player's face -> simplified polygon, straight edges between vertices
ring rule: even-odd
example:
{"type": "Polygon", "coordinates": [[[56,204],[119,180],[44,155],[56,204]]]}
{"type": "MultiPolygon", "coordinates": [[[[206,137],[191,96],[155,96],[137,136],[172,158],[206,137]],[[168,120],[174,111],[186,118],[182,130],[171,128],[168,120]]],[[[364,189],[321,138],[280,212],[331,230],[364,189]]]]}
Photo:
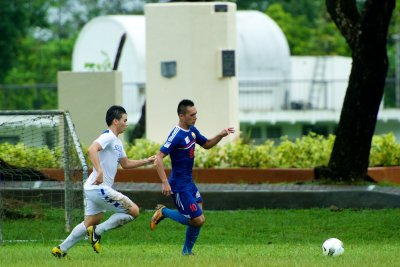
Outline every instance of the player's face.
{"type": "Polygon", "coordinates": [[[197,119],[197,111],[195,107],[194,106],[192,107],[187,107],[186,112],[183,116],[184,124],[188,126],[189,127],[193,125],[195,125],[195,123],[197,119]]]}
{"type": "Polygon", "coordinates": [[[123,114],[121,118],[119,120],[115,120],[117,121],[117,129],[118,133],[123,133],[126,129],[128,125],[127,122],[127,114],[123,114]]]}

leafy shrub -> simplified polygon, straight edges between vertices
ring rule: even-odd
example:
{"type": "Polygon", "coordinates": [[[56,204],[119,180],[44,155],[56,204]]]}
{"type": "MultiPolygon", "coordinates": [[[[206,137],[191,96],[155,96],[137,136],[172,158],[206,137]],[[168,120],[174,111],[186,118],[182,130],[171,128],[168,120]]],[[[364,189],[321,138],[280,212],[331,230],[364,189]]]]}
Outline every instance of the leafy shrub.
{"type": "Polygon", "coordinates": [[[371,146],[371,150],[370,154],[369,161],[370,166],[400,166],[400,144],[396,142],[396,139],[393,133],[388,134],[379,136],[374,136],[371,146]]]}
{"type": "MultiPolygon", "coordinates": [[[[125,145],[125,150],[128,158],[133,159],[142,159],[147,158],[158,153],[159,150],[161,145],[155,142],[145,139],[136,139],[135,144],[131,144],[125,145]]],[[[168,167],[170,167],[170,160],[168,156],[164,161],[164,164],[168,167]]],[[[152,165],[148,165],[149,168],[152,165]]]]}
{"type": "Polygon", "coordinates": [[[328,164],[329,159],[332,149],[335,137],[331,135],[327,138],[321,135],[318,135],[314,133],[310,133],[310,134],[297,139],[294,141],[290,141],[287,137],[283,137],[280,144],[276,148],[274,152],[275,162],[275,167],[288,168],[309,168],[328,164]]]}
{"type": "Polygon", "coordinates": [[[208,150],[200,148],[197,144],[197,147],[195,151],[195,159],[194,166],[201,168],[212,168],[217,166],[220,167],[228,167],[229,165],[227,162],[227,154],[224,148],[224,147],[217,146],[208,150]]]}
{"type": "Polygon", "coordinates": [[[45,168],[60,168],[62,163],[60,163],[60,159],[62,155],[62,151],[59,149],[50,150],[47,146],[41,147],[31,147],[27,146],[22,143],[19,143],[15,145],[12,145],[8,143],[0,144],[0,158],[12,165],[18,167],[22,167],[45,168]]]}
{"type": "MultiPolygon", "coordinates": [[[[236,168],[240,167],[257,168],[312,168],[316,166],[327,165],[334,144],[335,136],[331,135],[327,137],[313,133],[291,141],[286,137],[282,137],[280,143],[276,144],[272,141],[268,140],[259,146],[251,143],[245,143],[242,138],[222,146],[216,146],[208,150],[203,149],[198,147],[196,150],[195,167],[204,168],[236,168]]],[[[62,168],[62,164],[61,160],[62,153],[59,149],[51,150],[47,147],[38,148],[25,146],[21,143],[14,145],[5,143],[0,145],[0,158],[12,165],[17,166],[27,166],[39,168],[62,168]]],[[[374,136],[372,141],[369,166],[400,166],[400,146],[392,132],[386,135],[374,136]]],[[[139,139],[133,144],[127,144],[125,148],[128,158],[137,159],[145,158],[157,154],[161,145],[146,139],[139,139]]],[[[167,168],[171,167],[170,157],[165,157],[164,164],[167,168]]],[[[86,146],[83,150],[90,168],[92,163],[89,161],[86,146]]]]}

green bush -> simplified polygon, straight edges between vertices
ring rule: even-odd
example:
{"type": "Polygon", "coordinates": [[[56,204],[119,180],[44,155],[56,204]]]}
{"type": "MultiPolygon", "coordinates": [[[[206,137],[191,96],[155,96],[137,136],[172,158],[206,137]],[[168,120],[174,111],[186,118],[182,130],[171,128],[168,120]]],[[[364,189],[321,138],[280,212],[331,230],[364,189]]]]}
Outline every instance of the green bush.
{"type": "MultiPolygon", "coordinates": [[[[196,148],[195,167],[204,168],[237,168],[241,167],[256,168],[310,168],[328,164],[329,159],[335,139],[333,135],[326,137],[312,133],[294,140],[290,140],[286,137],[282,137],[280,143],[276,144],[272,141],[268,140],[264,143],[260,145],[245,142],[242,138],[222,146],[217,146],[211,149],[207,150],[200,148],[196,148]]],[[[6,144],[0,144],[0,158],[12,165],[17,166],[27,166],[39,168],[62,168],[62,153],[59,149],[51,150],[47,147],[36,148],[34,147],[28,147],[21,143],[14,145],[6,144]]],[[[400,166],[400,144],[397,142],[393,132],[385,135],[374,136],[372,141],[369,166],[400,166]]],[[[137,159],[142,159],[158,153],[161,144],[144,139],[139,139],[133,144],[127,144],[125,148],[128,158],[137,159]]],[[[170,157],[165,157],[164,164],[167,168],[171,167],[170,157]]],[[[87,155],[87,147],[83,148],[89,167],[92,166],[87,155]]]]}
{"type": "Polygon", "coordinates": [[[371,150],[370,154],[369,161],[370,166],[400,166],[400,144],[396,142],[396,139],[393,133],[388,134],[379,136],[374,136],[371,146],[371,150]]]}
{"type": "MultiPolygon", "coordinates": [[[[144,159],[149,157],[158,153],[159,150],[161,145],[155,142],[145,139],[136,139],[135,144],[129,144],[125,145],[125,150],[128,158],[133,159],[144,159]]],[[[168,167],[170,167],[170,161],[169,156],[165,161],[164,159],[164,164],[168,167]]],[[[146,166],[151,167],[151,164],[146,166]]]]}
{"type": "Polygon", "coordinates": [[[50,150],[47,146],[41,147],[29,147],[21,143],[14,145],[8,143],[0,144],[0,158],[12,165],[18,167],[48,168],[59,168],[63,165],[60,161],[63,152],[59,149],[50,150]]]}
{"type": "Polygon", "coordinates": [[[290,141],[287,137],[283,137],[280,144],[276,148],[274,151],[275,165],[274,167],[289,168],[307,168],[324,165],[328,164],[329,159],[332,149],[335,137],[332,135],[326,138],[324,136],[315,134],[316,133],[310,133],[309,135],[298,138],[294,141],[290,141]]]}

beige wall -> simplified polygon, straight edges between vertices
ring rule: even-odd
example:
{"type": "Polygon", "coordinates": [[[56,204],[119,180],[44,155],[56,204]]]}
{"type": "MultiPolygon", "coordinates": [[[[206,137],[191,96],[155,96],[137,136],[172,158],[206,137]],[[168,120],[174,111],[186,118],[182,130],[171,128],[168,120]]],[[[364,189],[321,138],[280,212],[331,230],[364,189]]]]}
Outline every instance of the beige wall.
{"type": "MultiPolygon", "coordinates": [[[[59,109],[69,111],[73,120],[78,137],[81,143],[89,146],[107,127],[105,119],[106,112],[109,107],[113,105],[122,105],[122,76],[121,72],[73,72],[63,71],[58,73],[58,101],[59,109]]],[[[120,136],[121,140],[124,137],[120,136]]]]}
{"type": "MultiPolygon", "coordinates": [[[[232,77],[222,77],[221,64],[221,50],[236,50],[236,5],[232,3],[177,3],[149,4],[145,5],[146,27],[146,49],[147,53],[146,62],[146,126],[147,138],[159,142],[164,142],[172,128],[179,122],[176,110],[179,101],[186,98],[194,101],[198,111],[198,120],[196,125],[206,137],[212,138],[225,127],[232,126],[239,130],[238,103],[238,84],[236,76],[232,77]],[[169,78],[161,76],[161,62],[176,61],[177,67],[177,72],[176,76],[169,78]],[[227,12],[215,12],[215,5],[222,5],[227,6],[227,12]]],[[[232,140],[234,136],[223,139],[222,143],[232,140]]]]}

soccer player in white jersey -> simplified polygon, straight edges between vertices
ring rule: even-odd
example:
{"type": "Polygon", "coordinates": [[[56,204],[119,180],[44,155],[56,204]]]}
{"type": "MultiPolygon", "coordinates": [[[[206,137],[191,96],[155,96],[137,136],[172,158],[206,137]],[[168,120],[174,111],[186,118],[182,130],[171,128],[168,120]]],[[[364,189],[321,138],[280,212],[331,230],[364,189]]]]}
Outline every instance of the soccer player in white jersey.
{"type": "Polygon", "coordinates": [[[96,253],[100,253],[100,243],[101,235],[105,232],[123,225],[135,219],[139,214],[139,207],[131,200],[126,196],[112,188],[117,170],[119,165],[125,169],[140,167],[155,161],[155,155],[143,160],[132,160],[127,158],[122,143],[118,137],[118,135],[124,132],[127,127],[127,114],[124,108],[120,106],[111,106],[106,113],[106,121],[108,128],[89,146],[88,151],[89,157],[93,165],[93,171],[88,178],[84,185],[84,189],[86,201],[85,212],[85,219],[73,229],[69,236],[59,245],[52,249],[52,254],[56,257],[62,258],[66,256],[68,250],[87,235],[90,243],[96,253]],[[115,213],[102,223],[101,222],[103,216],[106,211],[111,211],[115,213]]]}
{"type": "Polygon", "coordinates": [[[197,119],[197,112],[196,108],[191,100],[184,99],[178,105],[177,111],[179,118],[179,122],[170,133],[166,141],[158,153],[155,163],[157,171],[162,183],[162,192],[164,195],[171,196],[176,206],[177,210],[171,210],[162,205],[158,205],[150,223],[150,229],[154,230],[159,222],[165,218],[171,219],[179,223],[187,226],[186,235],[182,251],[182,255],[192,255],[192,249],[200,232],[201,227],[205,221],[205,217],[203,211],[203,200],[192,178],[192,170],[194,162],[195,148],[196,143],[206,149],[210,149],[221,141],[222,138],[235,131],[232,127],[223,129],[218,135],[211,139],[204,137],[194,125],[197,119]],[[162,161],[166,155],[170,155],[172,167],[172,170],[168,180],[165,172],[162,161]]]}

